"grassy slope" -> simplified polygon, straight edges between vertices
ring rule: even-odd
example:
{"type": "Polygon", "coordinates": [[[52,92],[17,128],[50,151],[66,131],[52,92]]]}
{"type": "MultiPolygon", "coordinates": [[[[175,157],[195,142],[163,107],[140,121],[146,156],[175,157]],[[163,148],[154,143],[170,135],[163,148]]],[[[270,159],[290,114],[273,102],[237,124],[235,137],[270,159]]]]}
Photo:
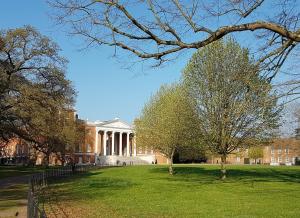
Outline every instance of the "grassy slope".
{"type": "Polygon", "coordinates": [[[167,166],[146,166],[103,169],[79,176],[75,179],[74,177],[51,186],[51,191],[49,191],[47,209],[54,215],[64,214],[73,217],[300,217],[300,167],[235,166],[229,166],[229,178],[224,182],[218,180],[219,170],[218,166],[190,165],[178,165],[175,169],[177,173],[173,176],[167,175],[167,166]]]}

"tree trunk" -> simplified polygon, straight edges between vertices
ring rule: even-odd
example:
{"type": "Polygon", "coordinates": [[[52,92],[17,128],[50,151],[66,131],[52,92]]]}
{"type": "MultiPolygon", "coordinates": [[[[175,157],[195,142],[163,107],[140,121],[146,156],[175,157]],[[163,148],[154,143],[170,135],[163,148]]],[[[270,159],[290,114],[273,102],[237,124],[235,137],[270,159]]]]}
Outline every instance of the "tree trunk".
{"type": "Polygon", "coordinates": [[[221,178],[220,176],[221,180],[227,179],[226,178],[226,170],[225,166],[226,162],[226,155],[222,155],[221,158],[221,178]]]}
{"type": "Polygon", "coordinates": [[[173,175],[174,171],[173,170],[173,158],[175,151],[175,149],[173,149],[171,155],[169,159],[170,159],[169,164],[169,174],[172,175],[173,175]]]}

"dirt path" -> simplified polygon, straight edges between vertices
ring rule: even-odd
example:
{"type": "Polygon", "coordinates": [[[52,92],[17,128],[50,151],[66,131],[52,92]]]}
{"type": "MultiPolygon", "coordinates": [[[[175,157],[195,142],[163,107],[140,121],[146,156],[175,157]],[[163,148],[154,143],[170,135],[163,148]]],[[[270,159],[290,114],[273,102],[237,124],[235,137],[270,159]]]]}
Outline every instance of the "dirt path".
{"type": "Polygon", "coordinates": [[[29,175],[25,175],[23,176],[11,177],[3,179],[0,180],[0,218],[21,217],[22,217],[26,218],[27,212],[26,207],[27,209],[27,195],[28,185],[29,175]]]}

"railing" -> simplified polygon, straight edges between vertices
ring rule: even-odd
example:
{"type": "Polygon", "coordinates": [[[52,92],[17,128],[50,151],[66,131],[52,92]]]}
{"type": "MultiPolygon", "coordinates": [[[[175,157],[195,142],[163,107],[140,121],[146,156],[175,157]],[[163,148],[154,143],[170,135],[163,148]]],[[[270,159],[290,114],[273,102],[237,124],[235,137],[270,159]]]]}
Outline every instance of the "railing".
{"type": "Polygon", "coordinates": [[[30,218],[46,218],[47,216],[45,211],[44,204],[41,200],[41,199],[43,195],[43,191],[48,187],[49,181],[51,179],[55,179],[69,176],[80,173],[86,172],[93,169],[103,168],[103,166],[87,165],[75,165],[73,166],[68,166],[52,169],[50,169],[44,172],[32,175],[30,179],[29,180],[28,203],[27,208],[27,217],[30,218]]]}

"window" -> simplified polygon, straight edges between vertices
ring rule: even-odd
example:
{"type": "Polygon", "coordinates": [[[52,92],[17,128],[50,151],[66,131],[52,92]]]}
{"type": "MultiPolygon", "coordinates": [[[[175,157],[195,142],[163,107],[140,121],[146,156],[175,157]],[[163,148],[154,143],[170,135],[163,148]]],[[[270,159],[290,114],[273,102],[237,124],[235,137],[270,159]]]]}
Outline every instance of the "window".
{"type": "Polygon", "coordinates": [[[16,146],[16,155],[19,155],[20,153],[20,145],[18,143],[16,146]]]}
{"type": "Polygon", "coordinates": [[[290,162],[289,161],[289,157],[287,155],[286,157],[286,163],[290,162]]]}
{"type": "Polygon", "coordinates": [[[87,144],[86,146],[87,152],[91,152],[91,148],[90,144],[87,144]]]}
{"type": "Polygon", "coordinates": [[[236,157],[236,161],[239,162],[240,162],[240,157],[236,157]]]}
{"type": "Polygon", "coordinates": [[[281,154],[282,152],[282,146],[279,146],[278,149],[278,154],[281,154]]]}
{"type": "Polygon", "coordinates": [[[90,163],[90,156],[87,156],[87,160],[86,158],[87,163],[90,163]]]}
{"type": "Polygon", "coordinates": [[[82,162],[82,157],[79,157],[79,164],[83,163],[82,162]]]}
{"type": "Polygon", "coordinates": [[[271,157],[271,162],[274,163],[275,162],[275,158],[273,157],[271,157]]]}
{"type": "Polygon", "coordinates": [[[280,156],[279,155],[278,160],[279,163],[282,162],[282,157],[280,156]]]}
{"type": "Polygon", "coordinates": [[[287,145],[285,149],[285,153],[288,154],[289,154],[289,145],[287,145]]]}
{"type": "Polygon", "coordinates": [[[274,146],[272,146],[271,149],[271,154],[274,154],[274,146]]]}
{"type": "Polygon", "coordinates": [[[82,152],[82,147],[83,146],[79,145],[78,150],[80,152],[82,152]]]}

